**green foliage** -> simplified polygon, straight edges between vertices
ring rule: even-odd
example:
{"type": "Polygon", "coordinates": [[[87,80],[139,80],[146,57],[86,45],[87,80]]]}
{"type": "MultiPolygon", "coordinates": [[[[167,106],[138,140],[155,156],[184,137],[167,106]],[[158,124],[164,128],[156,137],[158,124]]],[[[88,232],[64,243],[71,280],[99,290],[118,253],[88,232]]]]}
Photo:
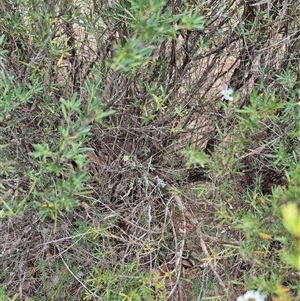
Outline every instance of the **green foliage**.
{"type": "Polygon", "coordinates": [[[50,178],[54,175],[60,180],[56,181],[55,186],[41,188],[40,192],[36,191],[35,197],[41,200],[35,202],[39,210],[43,217],[49,216],[56,221],[58,214],[62,214],[65,209],[68,213],[78,206],[78,195],[89,193],[85,184],[88,179],[88,175],[84,168],[88,165],[89,161],[85,153],[92,149],[85,146],[88,140],[88,134],[90,130],[90,123],[98,119],[98,121],[103,122],[103,118],[109,115],[108,112],[104,115],[101,107],[94,105],[88,106],[83,112],[81,108],[81,101],[75,93],[70,100],[60,99],[61,102],[62,120],[59,130],[60,137],[56,144],[50,148],[49,144],[45,142],[34,146],[36,151],[32,153],[33,157],[38,159],[40,164],[40,169],[36,175],[48,184],[50,178]],[[48,191],[47,196],[45,198],[45,191],[48,191]],[[74,162],[75,166],[71,163],[74,162]]]}
{"type": "Polygon", "coordinates": [[[200,150],[198,150],[194,147],[189,147],[184,151],[184,155],[188,158],[187,167],[191,167],[191,166],[195,167],[199,165],[199,166],[204,167],[209,162],[209,158],[207,154],[200,150]]]}
{"type": "Polygon", "coordinates": [[[116,54],[111,66],[115,70],[120,70],[126,73],[128,72],[133,73],[140,67],[151,61],[152,57],[151,55],[158,43],[162,43],[169,39],[176,39],[178,35],[178,30],[196,30],[203,29],[204,17],[199,15],[197,10],[193,11],[188,8],[179,14],[172,14],[170,10],[164,9],[167,2],[160,0],[155,0],[151,1],[139,0],[137,1],[133,0],[128,2],[130,7],[126,8],[119,4],[116,7],[118,11],[114,17],[119,20],[126,20],[126,25],[134,34],[134,38],[125,38],[125,42],[118,43],[116,54]]]}
{"type": "Polygon", "coordinates": [[[277,197],[279,197],[284,204],[281,209],[282,215],[282,221],[284,226],[289,233],[289,235],[285,235],[288,239],[288,247],[284,250],[283,254],[283,258],[287,263],[300,270],[300,228],[299,191],[300,183],[299,179],[300,173],[300,164],[298,163],[289,171],[287,175],[289,182],[287,189],[282,189],[277,192],[278,193],[277,197]]]}
{"type": "MultiPolygon", "coordinates": [[[[103,300],[111,301],[112,300],[121,301],[132,300],[141,301],[146,299],[150,301],[159,300],[163,300],[166,298],[166,294],[164,284],[158,272],[154,272],[151,274],[144,273],[141,269],[138,268],[138,263],[133,262],[131,265],[119,266],[114,271],[94,269],[90,274],[89,278],[86,282],[90,285],[92,293],[98,295],[103,292],[102,296],[103,300]]],[[[90,292],[86,291],[83,300],[91,300],[92,296],[90,292]]]]}
{"type": "MultiPolygon", "coordinates": [[[[264,93],[258,93],[255,89],[250,96],[250,102],[248,106],[233,111],[225,109],[225,118],[235,116],[237,120],[237,126],[234,130],[218,127],[218,135],[227,141],[218,147],[209,157],[204,153],[193,148],[189,148],[184,153],[188,160],[187,167],[198,165],[206,168],[213,175],[214,183],[218,183],[218,189],[214,192],[210,186],[201,186],[201,197],[214,195],[213,201],[217,203],[219,209],[216,217],[223,226],[227,224],[229,228],[241,230],[244,237],[243,241],[239,248],[238,255],[251,266],[251,274],[245,273],[244,280],[249,290],[261,290],[281,300],[289,300],[289,294],[299,295],[299,289],[296,276],[289,279],[289,286],[285,288],[286,275],[296,275],[299,271],[299,233],[300,225],[299,204],[300,179],[299,168],[299,135],[297,135],[299,119],[299,107],[297,93],[293,92],[286,95],[286,99],[279,99],[273,91],[264,90],[264,93]],[[248,156],[253,158],[251,168],[255,170],[251,184],[243,189],[237,186],[232,179],[236,179],[240,176],[245,176],[243,172],[243,164],[248,156]],[[266,169],[275,170],[281,174],[283,170],[284,183],[277,187],[273,187],[269,194],[264,192],[264,188],[272,179],[268,177],[268,173],[258,171],[262,162],[266,169]],[[267,137],[262,140],[251,138],[265,131],[269,133],[267,137]],[[256,166],[256,153],[260,155],[256,166]]],[[[290,92],[291,86],[290,71],[285,71],[282,76],[277,76],[278,81],[290,92]]],[[[232,102],[227,105],[232,107],[232,102]]]]}
{"type": "Polygon", "coordinates": [[[11,119],[11,115],[13,111],[17,109],[17,107],[29,103],[36,94],[40,94],[42,90],[40,83],[36,79],[32,84],[28,85],[29,84],[22,85],[14,83],[14,79],[10,76],[5,74],[2,69],[2,71],[0,74],[1,79],[0,80],[1,97],[0,102],[0,109],[1,113],[0,120],[2,122],[8,120],[6,119],[11,119]]]}
{"type": "Polygon", "coordinates": [[[242,6],[224,1],[184,1],[144,0],[96,1],[85,0],[59,1],[25,0],[0,2],[0,226],[8,225],[0,240],[5,249],[0,255],[0,273],[6,283],[0,289],[0,300],[37,300],[73,300],[75,291],[77,300],[136,301],[177,299],[175,291],[183,289],[186,300],[225,300],[222,282],[226,283],[230,300],[236,299],[236,290],[259,290],[277,301],[298,300],[300,261],[300,162],[300,97],[299,64],[298,9],[295,4],[280,1],[267,9],[260,5],[251,6],[246,0],[242,6]],[[188,269],[183,263],[188,261],[192,247],[197,259],[188,269]],[[220,85],[228,85],[229,94],[222,99],[220,85]],[[72,241],[64,248],[59,245],[66,241],[72,241]],[[19,222],[28,226],[25,233],[19,222]],[[192,284],[195,270],[199,273],[192,284]]]}
{"type": "Polygon", "coordinates": [[[271,120],[277,120],[279,119],[276,114],[276,110],[283,108],[284,104],[273,95],[270,93],[262,95],[258,95],[258,94],[255,90],[250,96],[250,106],[247,106],[242,109],[237,109],[236,112],[242,114],[238,116],[239,122],[239,126],[245,133],[249,132],[253,132],[259,128],[261,122],[267,122],[271,120]]]}
{"type": "Polygon", "coordinates": [[[19,294],[15,294],[12,298],[8,297],[5,292],[5,287],[1,288],[0,289],[0,296],[1,300],[6,301],[14,301],[18,300],[19,296],[19,294]]]}

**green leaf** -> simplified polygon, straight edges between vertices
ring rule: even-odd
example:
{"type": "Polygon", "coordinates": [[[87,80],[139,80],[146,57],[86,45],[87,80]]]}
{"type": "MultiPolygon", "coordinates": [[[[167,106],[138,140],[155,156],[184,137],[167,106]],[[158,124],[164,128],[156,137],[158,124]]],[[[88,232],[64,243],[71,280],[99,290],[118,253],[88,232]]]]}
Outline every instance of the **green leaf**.
{"type": "Polygon", "coordinates": [[[300,212],[299,212],[296,204],[290,202],[283,207],[282,210],[283,223],[286,229],[293,235],[299,238],[300,238],[300,212]]]}
{"type": "Polygon", "coordinates": [[[184,155],[187,157],[188,161],[186,165],[188,168],[193,166],[194,167],[198,166],[199,165],[204,168],[205,166],[209,161],[209,156],[201,150],[197,150],[197,149],[193,147],[189,147],[184,151],[184,155]]]}

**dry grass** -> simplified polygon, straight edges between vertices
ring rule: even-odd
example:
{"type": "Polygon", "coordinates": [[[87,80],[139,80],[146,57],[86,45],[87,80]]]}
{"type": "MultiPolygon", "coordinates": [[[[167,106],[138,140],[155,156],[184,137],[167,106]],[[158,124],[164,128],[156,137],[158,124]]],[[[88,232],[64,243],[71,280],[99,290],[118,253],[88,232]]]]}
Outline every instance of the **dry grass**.
{"type": "MultiPolygon", "coordinates": [[[[220,208],[215,199],[220,184],[214,173],[207,174],[205,169],[187,169],[182,151],[189,145],[195,145],[209,153],[211,145],[221,145],[214,124],[229,126],[228,138],[235,129],[230,126],[230,120],[223,120],[218,104],[221,100],[220,91],[227,85],[239,90],[239,107],[247,104],[251,90],[263,80],[275,89],[274,75],[290,63],[296,69],[296,48],[299,42],[299,27],[293,19],[297,17],[288,1],[271,1],[272,18],[264,19],[264,5],[255,8],[241,1],[227,1],[223,4],[213,0],[204,2],[201,9],[207,18],[207,25],[203,31],[181,32],[177,40],[164,42],[155,49],[152,62],[132,76],[111,72],[105,66],[105,60],[113,56],[117,41],[131,33],[124,22],[106,18],[98,28],[103,31],[99,34],[76,26],[55,39],[66,39],[69,47],[74,46],[76,54],[65,55],[59,65],[56,57],[49,64],[57,90],[48,98],[55,103],[60,96],[67,97],[77,91],[84,100],[85,94],[81,89],[84,79],[94,77],[90,67],[98,67],[105,75],[103,85],[106,89],[102,99],[106,108],[115,110],[115,114],[109,117],[110,130],[93,124],[92,138],[88,145],[94,149],[88,155],[91,161],[88,170],[90,177],[88,185],[92,193],[88,196],[80,196],[80,206],[73,212],[60,217],[55,235],[52,220],[40,220],[37,212],[30,211],[19,217],[8,217],[0,220],[1,235],[0,282],[7,287],[11,295],[19,292],[19,301],[28,297],[43,300],[83,300],[83,292],[88,290],[94,300],[102,300],[104,291],[92,292],[87,280],[92,277],[91,267],[101,270],[117,270],[117,267],[138,263],[141,270],[157,274],[167,287],[167,300],[203,300],[210,297],[214,300],[234,300],[241,292],[241,287],[234,285],[241,280],[243,273],[252,267],[243,261],[236,251],[243,240],[240,231],[234,231],[227,225],[218,226],[215,214],[220,208]],[[151,98],[145,89],[144,83],[166,88],[165,104],[166,108],[164,112],[155,111],[156,116],[151,123],[141,126],[142,117],[151,98]],[[201,185],[211,186],[212,195],[204,197],[190,190],[201,185]],[[167,189],[158,189],[157,177],[168,183],[167,189]],[[179,106],[185,111],[181,118],[173,112],[179,106]],[[107,46],[107,35],[112,33],[117,37],[107,46]],[[208,44],[199,48],[199,38],[208,44]],[[50,286],[52,295],[47,295],[50,286]],[[247,27],[247,21],[254,23],[247,27]],[[185,48],[188,42],[190,49],[185,48]]],[[[37,99],[29,106],[16,110],[14,117],[20,125],[19,132],[5,132],[1,138],[5,143],[26,138],[23,144],[10,144],[11,153],[19,153],[18,164],[31,163],[30,153],[34,143],[38,143],[44,135],[42,119],[49,115],[41,101],[37,99]]],[[[28,179],[20,174],[13,180],[6,179],[2,173],[0,180],[3,190],[2,199],[7,201],[16,191],[25,197],[29,191],[28,179]]],[[[16,81],[28,78],[29,70],[24,67],[19,69],[21,58],[16,57],[17,49],[13,37],[7,45],[11,52],[6,68],[17,74],[16,81]]],[[[248,160],[253,157],[250,152],[244,162],[244,169],[249,169],[249,173],[235,178],[237,196],[251,184],[254,172],[248,160]]],[[[25,52],[26,61],[33,61],[38,58],[38,49],[25,52]]],[[[175,11],[184,4],[173,1],[169,6],[175,11]]],[[[54,117],[51,126],[55,133],[59,118],[54,117]]],[[[100,6],[105,4],[92,5],[96,14],[100,14],[100,6]]],[[[63,19],[59,25],[63,29],[69,24],[63,19]]],[[[264,185],[273,185],[271,176],[264,185]]],[[[249,149],[260,148],[253,143],[249,149]]]]}

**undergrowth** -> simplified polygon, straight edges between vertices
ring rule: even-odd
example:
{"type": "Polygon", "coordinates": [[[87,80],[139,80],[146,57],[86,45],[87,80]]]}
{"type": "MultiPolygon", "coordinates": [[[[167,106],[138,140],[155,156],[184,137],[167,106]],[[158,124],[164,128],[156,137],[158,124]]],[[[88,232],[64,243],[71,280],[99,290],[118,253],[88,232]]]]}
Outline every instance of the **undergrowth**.
{"type": "Polygon", "coordinates": [[[0,300],[217,300],[300,300],[300,179],[300,124],[299,5],[290,1],[174,1],[154,0],[94,1],[90,0],[50,1],[31,0],[10,2],[6,0],[0,3],[0,293],[0,300]]]}

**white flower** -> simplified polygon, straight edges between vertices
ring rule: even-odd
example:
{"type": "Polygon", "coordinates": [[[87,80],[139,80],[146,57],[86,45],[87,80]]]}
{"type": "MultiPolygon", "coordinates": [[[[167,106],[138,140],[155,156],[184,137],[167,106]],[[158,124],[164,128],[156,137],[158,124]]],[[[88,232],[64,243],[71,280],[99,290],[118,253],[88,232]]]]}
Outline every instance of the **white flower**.
{"type": "Polygon", "coordinates": [[[222,96],[223,94],[223,99],[231,101],[233,100],[233,97],[230,95],[233,93],[233,89],[229,88],[225,88],[227,89],[223,89],[221,92],[222,96]]]}
{"type": "Polygon", "coordinates": [[[249,291],[243,296],[241,296],[237,298],[237,301],[264,301],[266,297],[266,296],[261,295],[258,291],[249,291]]]}
{"type": "Polygon", "coordinates": [[[160,188],[165,188],[165,187],[167,184],[161,179],[157,177],[157,186],[160,188]]]}

